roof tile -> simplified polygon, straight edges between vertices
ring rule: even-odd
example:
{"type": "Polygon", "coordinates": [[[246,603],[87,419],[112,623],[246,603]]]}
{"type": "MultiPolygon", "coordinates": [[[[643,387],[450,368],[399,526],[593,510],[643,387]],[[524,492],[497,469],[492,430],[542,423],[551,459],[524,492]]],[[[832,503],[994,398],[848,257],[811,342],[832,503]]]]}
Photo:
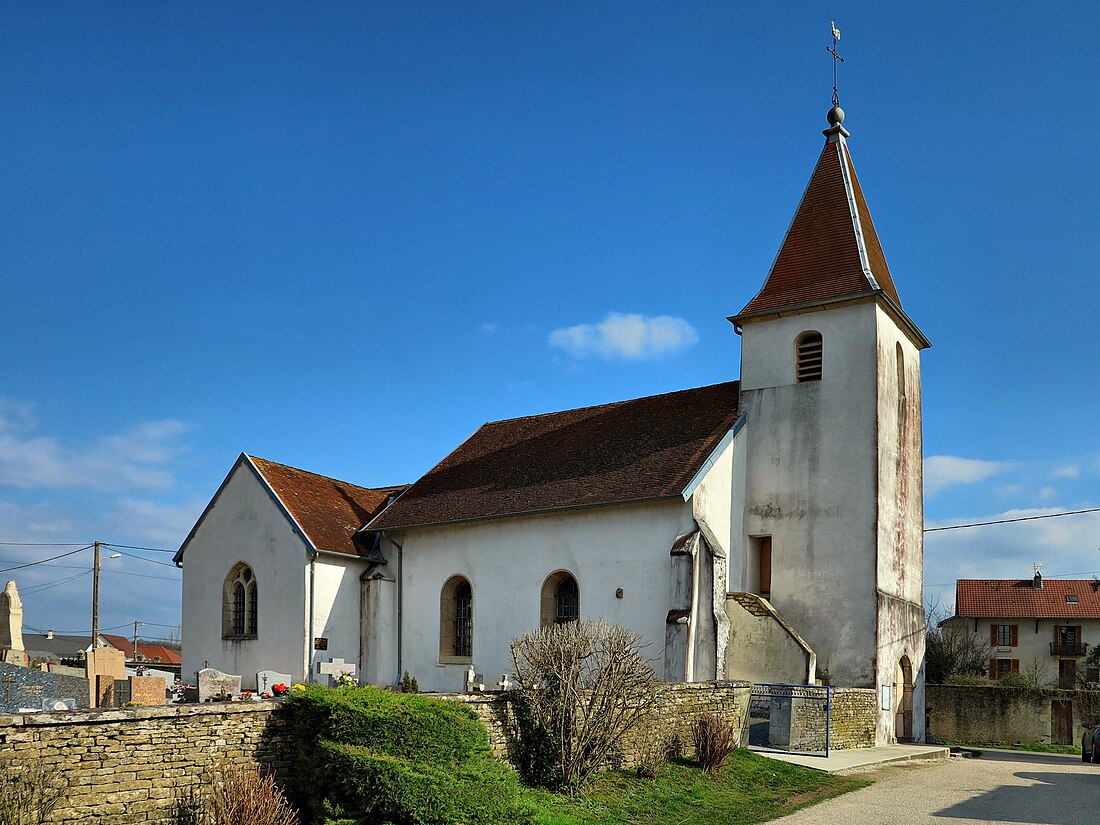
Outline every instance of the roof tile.
{"type": "Polygon", "coordinates": [[[404,490],[404,486],[369,489],[249,455],[250,460],[304,531],[317,549],[350,555],[361,555],[361,549],[352,539],[361,526],[369,521],[383,508],[390,497],[404,490]]]}
{"type": "Polygon", "coordinates": [[[1043,580],[1041,589],[1034,588],[1032,579],[1019,580],[956,580],[956,616],[979,618],[1100,618],[1100,582],[1089,580],[1043,580]],[[1066,596],[1077,596],[1077,602],[1067,602],[1066,596]]]}
{"type": "Polygon", "coordinates": [[[736,420],[738,412],[738,382],[727,383],[591,407],[487,423],[409,489],[367,527],[372,530],[401,528],[678,496],[736,420]]]}

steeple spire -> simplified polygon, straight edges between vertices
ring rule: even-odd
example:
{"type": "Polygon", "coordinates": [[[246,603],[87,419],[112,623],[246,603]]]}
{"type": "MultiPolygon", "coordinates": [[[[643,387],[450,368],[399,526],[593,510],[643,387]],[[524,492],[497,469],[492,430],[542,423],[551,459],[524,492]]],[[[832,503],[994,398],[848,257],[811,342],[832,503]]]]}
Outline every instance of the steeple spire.
{"type": "MultiPolygon", "coordinates": [[[[845,113],[839,105],[839,95],[834,74],[833,106],[826,115],[830,127],[824,130],[825,145],[762,289],[731,321],[738,326],[752,319],[816,309],[840,302],[875,300],[885,304],[909,331],[912,338],[922,348],[930,345],[913,323],[905,316],[847,146],[850,133],[844,126],[845,113]]],[[[834,71],[842,59],[835,51],[840,32],[833,25],[834,71]]]]}

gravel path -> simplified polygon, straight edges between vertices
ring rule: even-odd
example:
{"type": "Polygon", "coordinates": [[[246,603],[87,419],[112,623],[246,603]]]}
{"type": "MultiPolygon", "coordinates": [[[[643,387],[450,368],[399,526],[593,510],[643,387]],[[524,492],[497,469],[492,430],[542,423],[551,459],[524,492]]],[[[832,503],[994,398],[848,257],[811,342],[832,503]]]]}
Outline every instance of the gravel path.
{"type": "Polygon", "coordinates": [[[912,823],[935,823],[939,825],[1026,823],[1037,825],[1081,825],[1100,822],[1100,766],[1081,762],[1080,758],[1060,755],[986,750],[980,758],[966,759],[957,758],[925,764],[916,763],[851,772],[876,776],[876,784],[773,821],[785,825],[908,825],[912,823]]]}

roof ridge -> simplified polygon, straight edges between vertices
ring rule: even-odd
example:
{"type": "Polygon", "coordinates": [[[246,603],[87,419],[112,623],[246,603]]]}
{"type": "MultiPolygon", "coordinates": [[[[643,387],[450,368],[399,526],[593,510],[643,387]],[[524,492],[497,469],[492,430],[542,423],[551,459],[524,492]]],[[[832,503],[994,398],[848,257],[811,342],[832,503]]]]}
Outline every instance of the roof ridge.
{"type": "Polygon", "coordinates": [[[407,485],[387,485],[375,488],[359,485],[330,476],[306,470],[279,462],[274,461],[257,456],[245,453],[246,456],[254,463],[258,461],[267,464],[273,465],[324,480],[333,482],[369,492],[375,492],[380,493],[389,490],[398,488],[407,485]]]}
{"type": "Polygon", "coordinates": [[[491,425],[514,422],[531,419],[543,419],[559,415],[603,408],[608,409],[632,403],[723,386],[739,384],[739,378],[734,380],[718,382],[697,387],[691,387],[611,402],[590,405],[509,418],[486,421],[479,428],[491,425]]]}

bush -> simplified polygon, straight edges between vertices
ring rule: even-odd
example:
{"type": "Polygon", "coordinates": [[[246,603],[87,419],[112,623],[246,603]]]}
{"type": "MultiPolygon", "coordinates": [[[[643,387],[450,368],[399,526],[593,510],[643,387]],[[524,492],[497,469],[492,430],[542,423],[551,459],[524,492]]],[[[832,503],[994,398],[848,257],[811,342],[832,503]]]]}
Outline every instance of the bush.
{"type": "Polygon", "coordinates": [[[641,652],[641,637],[633,631],[599,620],[582,620],[546,627],[513,640],[512,651],[519,698],[515,705],[515,733],[520,742],[519,761],[527,781],[574,794],[610,758],[624,736],[650,715],[656,702],[659,679],[641,652]]]}
{"type": "Polygon", "coordinates": [[[731,722],[714,713],[709,713],[699,718],[692,727],[693,742],[699,766],[708,773],[716,773],[722,768],[738,743],[738,731],[731,722]]]}
{"type": "Polygon", "coordinates": [[[36,763],[17,766],[5,760],[0,763],[0,825],[36,825],[46,821],[53,810],[59,803],[63,794],[62,779],[55,769],[36,763]]]}
{"type": "Polygon", "coordinates": [[[293,693],[288,704],[292,728],[299,743],[301,771],[294,798],[315,817],[405,824],[528,822],[531,814],[521,800],[517,774],[493,758],[484,726],[469,709],[458,703],[367,687],[331,689],[313,686],[293,693]]]}
{"type": "Polygon", "coordinates": [[[635,747],[637,755],[637,773],[640,778],[655,779],[662,765],[677,750],[678,740],[675,724],[670,720],[655,716],[640,726],[635,735],[635,747]]]}
{"type": "Polygon", "coordinates": [[[256,765],[248,764],[221,763],[214,771],[212,786],[208,802],[209,820],[213,825],[298,825],[298,817],[275,783],[274,776],[263,776],[256,765]]]}
{"type": "Polygon", "coordinates": [[[411,693],[415,694],[420,692],[419,688],[418,681],[415,677],[411,677],[407,670],[405,671],[402,677],[401,684],[401,692],[406,694],[411,693]]]}
{"type": "Polygon", "coordinates": [[[984,676],[974,675],[952,674],[945,679],[944,684],[955,686],[975,686],[990,685],[991,681],[984,676]]]}

